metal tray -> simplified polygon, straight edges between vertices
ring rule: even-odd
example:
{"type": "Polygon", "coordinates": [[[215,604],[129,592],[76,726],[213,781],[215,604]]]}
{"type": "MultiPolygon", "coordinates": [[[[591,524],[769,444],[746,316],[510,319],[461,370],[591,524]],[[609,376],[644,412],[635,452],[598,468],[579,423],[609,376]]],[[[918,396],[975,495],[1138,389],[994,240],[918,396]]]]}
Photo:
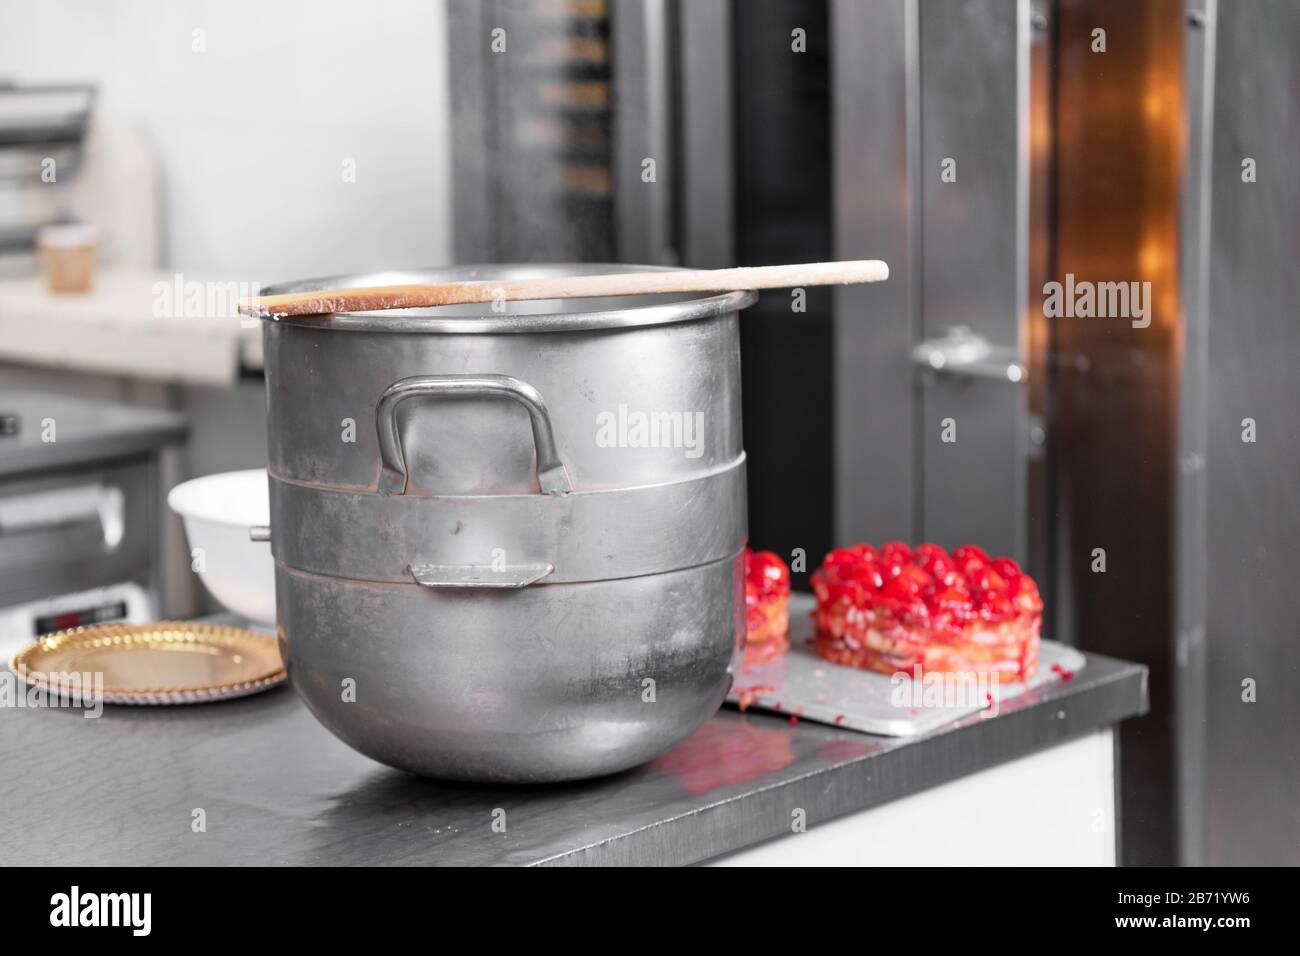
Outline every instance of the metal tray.
{"type": "Polygon", "coordinates": [[[1074,649],[1050,640],[1041,642],[1039,669],[1026,685],[1020,682],[982,686],[975,684],[952,690],[948,700],[936,702],[937,688],[927,697],[924,685],[918,689],[916,682],[831,663],[816,655],[809,644],[813,635],[813,597],[795,593],[790,600],[790,650],[773,662],[744,668],[729,693],[726,702],[747,709],[764,710],[871,734],[900,737],[918,735],[983,710],[992,718],[999,713],[1003,704],[1031,690],[1059,680],[1068,680],[1086,665],[1084,655],[1074,649]]]}
{"type": "Polygon", "coordinates": [[[287,678],[274,636],[241,628],[187,622],[167,621],[145,624],[102,624],[59,631],[41,637],[15,653],[9,663],[10,670],[26,684],[76,699],[100,699],[109,704],[154,705],[202,703],[256,694],[285,682],[287,678]]]}

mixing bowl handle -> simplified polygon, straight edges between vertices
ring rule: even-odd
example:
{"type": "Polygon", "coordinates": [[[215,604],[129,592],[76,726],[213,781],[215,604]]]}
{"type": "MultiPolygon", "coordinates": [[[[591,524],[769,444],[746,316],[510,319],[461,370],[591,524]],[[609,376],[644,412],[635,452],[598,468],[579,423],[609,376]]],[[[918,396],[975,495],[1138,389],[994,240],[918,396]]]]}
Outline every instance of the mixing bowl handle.
{"type": "Polygon", "coordinates": [[[376,407],[376,421],[382,466],[378,489],[381,494],[405,494],[408,474],[396,419],[397,407],[407,399],[415,397],[507,397],[523,405],[529,413],[535,447],[538,484],[544,494],[556,494],[572,492],[572,484],[558,453],[549,414],[540,393],[531,385],[505,374],[413,376],[396,381],[381,394],[376,407]]]}

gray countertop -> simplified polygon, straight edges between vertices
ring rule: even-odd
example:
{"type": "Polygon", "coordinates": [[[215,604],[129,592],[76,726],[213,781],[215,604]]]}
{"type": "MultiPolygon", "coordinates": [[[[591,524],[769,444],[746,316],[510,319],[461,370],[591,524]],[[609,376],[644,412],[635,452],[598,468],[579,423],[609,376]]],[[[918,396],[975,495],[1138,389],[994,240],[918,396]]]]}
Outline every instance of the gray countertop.
{"type": "Polygon", "coordinates": [[[1072,679],[1047,686],[1003,705],[999,717],[973,716],[914,739],[884,738],[725,707],[683,744],[646,766],[598,781],[546,787],[478,786],[423,780],[383,767],[352,751],[320,726],[287,686],[246,700],[167,708],[109,707],[95,720],[78,711],[0,707],[0,864],[682,864],[700,861],[788,833],[791,808],[804,808],[809,826],[972,773],[1134,716],[1146,709],[1146,668],[1097,655],[1087,655],[1087,666],[1072,679]],[[195,810],[202,810],[207,832],[194,832],[195,810]]]}
{"type": "Polygon", "coordinates": [[[133,407],[33,391],[0,391],[0,416],[17,416],[18,428],[14,435],[0,435],[0,477],[100,462],[154,451],[162,445],[183,440],[189,431],[186,418],[177,412],[133,407]],[[55,428],[52,436],[46,433],[46,421],[55,428]]]}

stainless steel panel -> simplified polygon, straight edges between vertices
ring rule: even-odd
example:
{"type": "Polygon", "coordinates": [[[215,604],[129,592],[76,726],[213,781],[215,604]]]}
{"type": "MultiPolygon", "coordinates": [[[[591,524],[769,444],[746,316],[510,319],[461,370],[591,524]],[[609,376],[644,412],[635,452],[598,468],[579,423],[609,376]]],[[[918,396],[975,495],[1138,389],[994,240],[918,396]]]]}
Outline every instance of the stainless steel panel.
{"type": "Polygon", "coordinates": [[[1205,637],[1207,594],[1207,560],[1205,462],[1207,453],[1210,230],[1215,54],[1216,0],[1188,0],[1184,64],[1184,80],[1187,126],[1187,152],[1183,176],[1179,233],[1180,291],[1183,306],[1182,355],[1179,382],[1178,465],[1176,481],[1175,677],[1174,686],[1179,862],[1187,866],[1206,863],[1206,829],[1205,808],[1208,737],[1205,719],[1207,696],[1205,637]]]}
{"type": "Polygon", "coordinates": [[[682,128],[680,230],[682,264],[699,268],[717,268],[735,265],[735,185],[732,177],[735,160],[732,99],[732,6],[729,0],[694,0],[678,6],[678,30],[681,64],[678,78],[682,128]]]}
{"type": "MultiPolygon", "coordinates": [[[[1053,357],[1050,322],[1040,308],[1030,308],[1019,345],[1026,358],[1026,397],[1029,432],[1026,475],[1026,555],[1022,563],[1036,579],[1045,604],[1054,605],[1058,597],[1053,551],[1055,543],[1053,464],[1050,449],[1052,406],[1053,357]]],[[[1051,278],[1054,249],[1052,198],[1054,190],[1053,93],[1055,0],[1032,0],[1030,14],[1029,92],[1029,185],[1027,278],[1031,299],[1051,278]]],[[[1051,630],[1052,615],[1045,622],[1054,639],[1071,644],[1069,633],[1051,630]]]]}
{"type": "Polygon", "coordinates": [[[919,265],[916,190],[919,156],[917,9],[916,0],[898,0],[869,4],[854,0],[832,0],[835,182],[835,255],[839,259],[882,258],[891,265],[889,282],[835,289],[834,344],[834,534],[836,543],[916,538],[914,482],[919,478],[913,403],[914,377],[908,358],[917,327],[919,265]]]}
{"type": "MultiPolygon", "coordinates": [[[[918,183],[920,197],[922,334],[928,339],[941,337],[962,326],[1023,362],[1028,287],[1029,79],[1029,5],[1027,0],[942,0],[919,5],[921,160],[918,183]],[[947,160],[955,162],[955,182],[943,182],[941,175],[947,160]]],[[[923,485],[919,536],[952,547],[973,540],[991,552],[1025,559],[1027,407],[1022,376],[983,376],[922,372],[923,394],[919,427],[923,485]],[[942,440],[946,418],[955,425],[955,441],[942,440]]]]}
{"type": "Polygon", "coordinates": [[[840,258],[877,255],[891,264],[891,280],[877,287],[836,290],[836,533],[839,540],[932,539],[950,546],[974,540],[992,551],[1026,559],[1028,414],[1023,372],[1027,360],[1030,10],[1028,0],[914,3],[903,1],[879,4],[841,3],[834,5],[837,190],[836,253],[840,258]],[[999,376],[970,374],[967,368],[912,372],[912,349],[920,339],[940,341],[959,326],[984,339],[1001,362],[999,376]],[[944,159],[956,160],[956,182],[941,179],[944,159]],[[955,420],[956,442],[943,441],[944,418],[955,420]]]}
{"type": "Polygon", "coordinates": [[[452,2],[447,5],[447,25],[452,138],[451,145],[455,183],[452,192],[453,231],[456,260],[463,262],[493,261],[498,255],[496,192],[500,184],[494,181],[495,132],[491,122],[501,114],[488,106],[496,101],[497,72],[490,68],[488,43],[496,3],[482,2],[452,2]]]}
{"type": "Polygon", "coordinates": [[[674,223],[674,194],[679,178],[673,154],[671,103],[670,40],[672,28],[667,0],[622,0],[611,8],[612,74],[616,109],[613,119],[613,174],[618,258],[624,262],[676,264],[679,257],[673,243],[674,223]],[[648,158],[655,160],[655,182],[642,181],[643,161],[648,158]]]}
{"type": "Polygon", "coordinates": [[[1208,712],[1208,863],[1215,864],[1300,864],[1300,749],[1295,740],[1300,721],[1300,657],[1296,652],[1297,581],[1300,573],[1300,428],[1295,411],[1300,391],[1300,340],[1295,308],[1300,299],[1300,269],[1296,268],[1300,189],[1294,171],[1297,154],[1296,90],[1300,90],[1300,5],[1286,0],[1218,4],[1215,85],[1208,342],[1207,571],[1208,712]],[[1257,183],[1242,182],[1242,161],[1249,156],[1257,163],[1257,183]],[[1257,421],[1256,442],[1242,441],[1243,418],[1257,421]],[[1257,702],[1243,703],[1243,680],[1257,681],[1257,702]]]}

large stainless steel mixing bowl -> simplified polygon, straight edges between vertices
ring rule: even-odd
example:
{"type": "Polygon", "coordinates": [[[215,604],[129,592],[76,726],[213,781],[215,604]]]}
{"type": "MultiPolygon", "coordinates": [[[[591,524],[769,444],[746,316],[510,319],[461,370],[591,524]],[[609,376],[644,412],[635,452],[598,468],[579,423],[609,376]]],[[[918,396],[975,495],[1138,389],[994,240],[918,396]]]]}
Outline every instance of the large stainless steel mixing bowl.
{"type": "MultiPolygon", "coordinates": [[[[739,661],[744,638],[745,495],[737,311],[754,301],[752,292],[511,304],[508,312],[480,306],[269,320],[263,325],[268,394],[272,543],[276,564],[278,631],[292,682],[316,716],[340,738],[379,761],[420,773],[469,780],[544,781],[606,774],[645,761],[683,739],[721,704],[739,661]]],[[[267,290],[270,294],[326,287],[600,271],[638,267],[566,266],[459,269],[325,279],[267,290]]]]}

